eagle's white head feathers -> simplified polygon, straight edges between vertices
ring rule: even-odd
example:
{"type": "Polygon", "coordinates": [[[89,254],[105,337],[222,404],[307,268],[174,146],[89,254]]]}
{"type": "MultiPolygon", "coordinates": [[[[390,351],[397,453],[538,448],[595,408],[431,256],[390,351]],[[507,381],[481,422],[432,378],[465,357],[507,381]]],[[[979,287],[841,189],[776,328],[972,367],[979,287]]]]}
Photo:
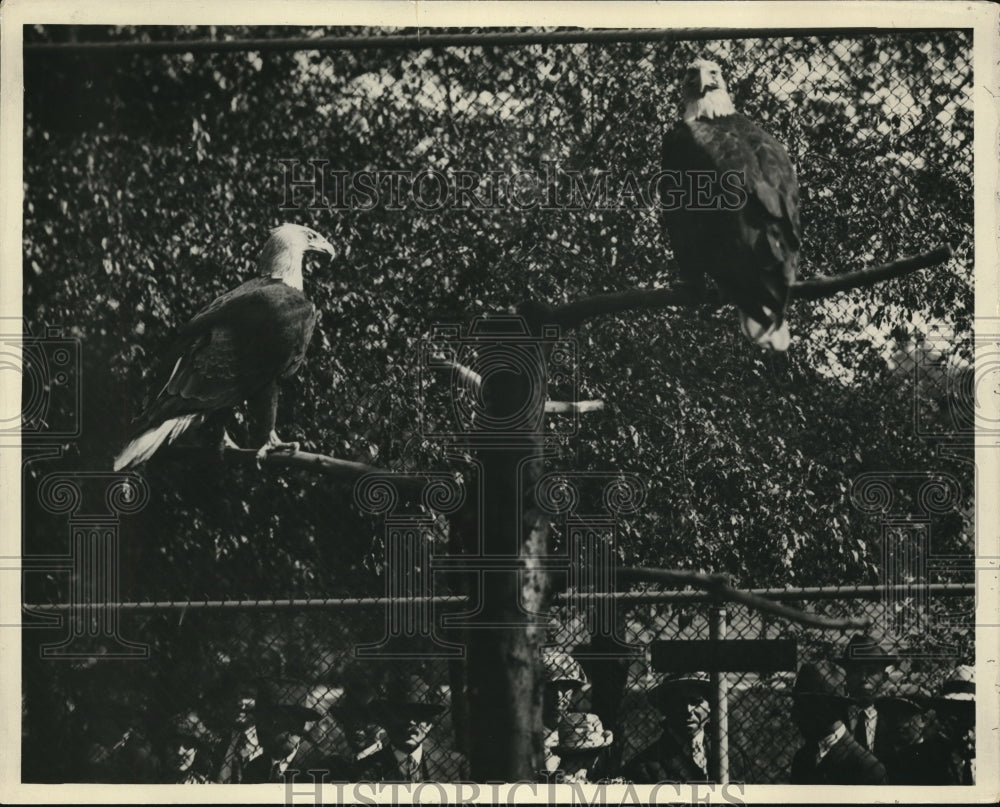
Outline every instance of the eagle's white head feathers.
{"type": "Polygon", "coordinates": [[[329,241],[310,228],[292,223],[285,223],[273,228],[261,254],[258,265],[262,275],[281,280],[287,284],[302,291],[303,286],[302,267],[304,253],[311,251],[319,252],[334,256],[336,250],[329,241]]]}
{"type": "Polygon", "coordinates": [[[685,122],[691,122],[697,119],[710,119],[732,114],[736,111],[728,91],[721,69],[717,63],[706,60],[696,60],[686,70],[682,84],[682,94],[685,105],[683,118],[685,122]]]}

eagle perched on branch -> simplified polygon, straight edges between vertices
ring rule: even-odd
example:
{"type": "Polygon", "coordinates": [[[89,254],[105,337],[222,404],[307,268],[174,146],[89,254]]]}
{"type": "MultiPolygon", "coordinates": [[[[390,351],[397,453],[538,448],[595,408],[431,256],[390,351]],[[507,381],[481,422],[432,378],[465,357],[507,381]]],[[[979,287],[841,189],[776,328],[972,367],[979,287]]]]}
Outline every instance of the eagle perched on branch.
{"type": "Polygon", "coordinates": [[[116,471],[146,462],[163,443],[170,443],[192,426],[197,426],[216,413],[224,413],[245,400],[253,427],[250,438],[259,446],[258,465],[270,451],[297,450],[296,443],[282,443],[275,431],[279,380],[293,375],[302,364],[317,318],[317,309],[303,293],[303,254],[312,251],[334,256],[334,246],[309,227],[286,223],[272,230],[258,261],[259,276],[218,297],[181,328],[172,348],[164,358],[165,365],[172,368],[165,382],[142,414],[136,420],[130,439],[113,463],[116,471]]]}
{"type": "Polygon", "coordinates": [[[699,59],[688,67],[683,80],[682,93],[685,106],[682,122],[663,138],[662,169],[686,180],[683,205],[663,205],[663,220],[678,263],[682,282],[704,291],[704,274],[712,276],[725,299],[738,307],[742,332],[751,340],[768,349],[786,351],[790,338],[785,312],[797,272],[801,234],[798,188],[795,172],[784,146],[735,109],[719,66],[713,62],[699,59]],[[715,204],[699,205],[697,187],[706,176],[716,194],[715,204]],[[738,182],[743,191],[719,198],[720,183],[725,189],[727,180],[738,182]]]}

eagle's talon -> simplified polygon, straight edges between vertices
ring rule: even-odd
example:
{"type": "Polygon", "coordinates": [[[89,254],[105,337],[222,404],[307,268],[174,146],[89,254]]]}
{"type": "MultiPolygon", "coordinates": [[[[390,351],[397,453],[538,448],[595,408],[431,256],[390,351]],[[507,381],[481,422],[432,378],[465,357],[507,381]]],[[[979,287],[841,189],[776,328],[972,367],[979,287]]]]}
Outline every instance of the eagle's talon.
{"type": "Polygon", "coordinates": [[[272,453],[294,453],[300,451],[300,443],[296,441],[288,442],[283,442],[277,437],[276,433],[272,432],[268,440],[256,453],[256,464],[258,469],[262,469],[264,459],[272,453]]]}

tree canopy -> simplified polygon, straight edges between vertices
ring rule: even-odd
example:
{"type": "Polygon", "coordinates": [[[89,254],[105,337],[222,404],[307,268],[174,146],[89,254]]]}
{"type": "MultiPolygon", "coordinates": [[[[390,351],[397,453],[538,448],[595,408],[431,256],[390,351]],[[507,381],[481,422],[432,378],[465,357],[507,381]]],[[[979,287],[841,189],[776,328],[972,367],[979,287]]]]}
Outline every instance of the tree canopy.
{"type": "MultiPolygon", "coordinates": [[[[798,171],[803,198],[804,274],[833,274],[951,243],[956,257],[943,268],[790,309],[793,345],[787,356],[767,356],[741,340],[732,311],[669,310],[626,314],[591,322],[575,332],[580,398],[604,399],[604,411],[584,416],[578,435],[560,441],[560,468],[637,473],[649,483],[644,508],[622,527],[622,563],[730,572],[739,585],[876,583],[882,524],[851,504],[851,482],[867,471],[949,473],[961,481],[964,506],[935,518],[934,543],[948,553],[972,552],[971,464],[940,458],[915,417],[913,380],[892,356],[911,338],[936,340],[946,381],[969,363],[972,310],[972,108],[968,34],[943,32],[855,39],[766,39],[689,43],[566,44],[432,49],[213,53],[26,56],[24,250],[24,313],[33,332],[58,324],[82,343],[83,433],[59,460],[28,465],[37,478],[55,467],[107,469],[136,411],[155,356],[174,330],[214,297],[250,276],[269,228],[285,220],[308,224],[340,246],[343,255],[331,265],[308,265],[305,289],[323,313],[304,371],[283,390],[277,430],[310,450],[399,470],[456,469],[441,444],[421,434],[419,348],[435,323],[456,323],[530,299],[555,303],[594,293],[670,283],[669,251],[655,209],[622,192],[608,208],[388,209],[283,208],[285,161],[326,160],[330,171],[570,172],[587,188],[605,171],[613,189],[652,176],[662,133],[679,119],[677,76],[690,58],[706,54],[722,62],[736,106],[786,144],[798,171]]],[[[138,599],[380,592],[381,525],[355,507],[350,487],[307,475],[153,462],[146,471],[153,495],[145,511],[124,521],[123,596],[138,599]]],[[[249,36],[383,33],[364,29],[110,28],[27,29],[25,41],[237,38],[249,36]]],[[[65,538],[43,513],[28,512],[25,551],[57,552],[65,538]]],[[[937,400],[919,397],[920,414],[951,430],[946,384],[937,400]]],[[[59,599],[60,583],[33,580],[33,597],[59,599]]]]}

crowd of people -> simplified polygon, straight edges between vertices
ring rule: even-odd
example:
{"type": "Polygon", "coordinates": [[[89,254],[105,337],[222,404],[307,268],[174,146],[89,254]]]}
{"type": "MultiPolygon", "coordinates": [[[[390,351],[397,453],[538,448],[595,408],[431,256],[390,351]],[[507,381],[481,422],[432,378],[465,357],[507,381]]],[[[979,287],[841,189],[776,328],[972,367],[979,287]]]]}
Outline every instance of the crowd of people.
{"type": "MultiPolygon", "coordinates": [[[[790,713],[803,741],[794,756],[787,780],[793,784],[881,785],[969,785],[975,783],[975,698],[974,667],[959,665],[934,695],[918,685],[903,682],[887,685],[887,670],[901,659],[887,652],[871,636],[855,635],[836,660],[801,664],[790,693],[790,713]]],[[[587,684],[581,667],[567,654],[555,651],[546,658],[547,690],[543,720],[546,727],[546,771],[562,775],[564,781],[611,781],[641,783],[714,781],[710,773],[710,677],[702,672],[669,675],[647,695],[662,717],[660,736],[622,765],[620,773],[608,770],[609,748],[615,740],[596,715],[563,712],[575,690],[587,684]]],[[[730,781],[753,781],[752,766],[740,745],[730,736],[727,751],[734,774],[730,781]]]]}
{"type": "Polygon", "coordinates": [[[867,636],[856,636],[849,642],[843,656],[835,662],[825,661],[801,665],[792,692],[792,716],[805,742],[793,759],[790,775],[791,784],[942,785],[970,785],[975,783],[975,698],[974,667],[963,665],[956,668],[934,695],[916,684],[901,682],[885,687],[887,667],[900,661],[867,636]]]}
{"type": "MultiPolygon", "coordinates": [[[[310,780],[417,783],[470,781],[471,774],[466,756],[449,748],[443,732],[434,729],[448,710],[447,700],[413,677],[390,698],[368,698],[343,689],[329,703],[316,696],[316,689],[298,682],[263,680],[243,684],[229,693],[233,706],[227,725],[210,730],[194,708],[177,713],[143,743],[128,731],[113,747],[103,746],[92,757],[97,770],[92,781],[113,781],[112,766],[131,750],[130,771],[116,776],[163,783],[260,783],[310,780]]],[[[787,693],[787,709],[802,738],[785,780],[792,784],[959,785],[975,783],[975,688],[973,667],[957,666],[934,694],[913,683],[888,682],[887,670],[899,661],[869,636],[854,636],[836,659],[803,663],[787,693]]],[[[580,663],[567,652],[547,647],[543,652],[545,688],[542,712],[544,759],[539,781],[591,783],[712,783],[710,677],[703,671],[668,675],[646,695],[661,717],[658,737],[626,759],[599,715],[572,709],[590,683],[580,663]]],[[[729,736],[730,781],[754,782],[739,730],[729,736]]]]}

